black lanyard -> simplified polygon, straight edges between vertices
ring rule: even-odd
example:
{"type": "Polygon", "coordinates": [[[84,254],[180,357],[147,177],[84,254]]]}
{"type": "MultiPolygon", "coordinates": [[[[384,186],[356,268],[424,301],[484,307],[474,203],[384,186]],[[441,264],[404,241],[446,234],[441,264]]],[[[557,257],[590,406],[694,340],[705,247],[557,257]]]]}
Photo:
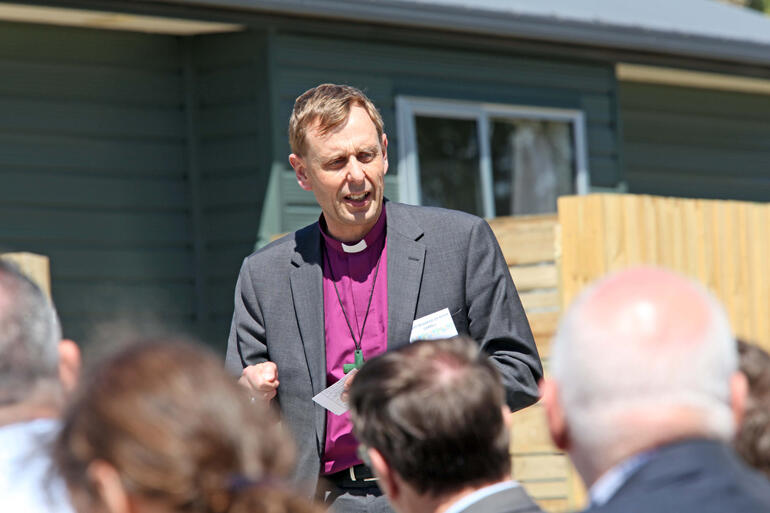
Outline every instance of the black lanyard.
{"type": "Polygon", "coordinates": [[[367,321],[375,289],[382,253],[381,249],[377,262],[371,290],[364,318],[362,322],[358,340],[357,340],[346,312],[338,290],[331,260],[326,249],[324,243],[324,255],[328,263],[333,286],[345,320],[355,347],[355,364],[344,364],[344,369],[346,373],[353,368],[358,368],[363,363],[362,344],[362,340],[366,322],[367,321]]]}

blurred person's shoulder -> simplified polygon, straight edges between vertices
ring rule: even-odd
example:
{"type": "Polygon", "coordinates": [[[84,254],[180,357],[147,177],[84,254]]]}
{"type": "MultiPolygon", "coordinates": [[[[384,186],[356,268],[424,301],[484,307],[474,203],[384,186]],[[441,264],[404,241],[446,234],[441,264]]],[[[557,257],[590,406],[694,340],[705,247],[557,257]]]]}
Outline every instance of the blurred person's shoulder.
{"type": "Polygon", "coordinates": [[[60,421],[53,419],[37,419],[32,421],[15,423],[0,427],[0,512],[73,513],[63,480],[51,471],[51,460],[48,449],[61,426],[60,421]]]}

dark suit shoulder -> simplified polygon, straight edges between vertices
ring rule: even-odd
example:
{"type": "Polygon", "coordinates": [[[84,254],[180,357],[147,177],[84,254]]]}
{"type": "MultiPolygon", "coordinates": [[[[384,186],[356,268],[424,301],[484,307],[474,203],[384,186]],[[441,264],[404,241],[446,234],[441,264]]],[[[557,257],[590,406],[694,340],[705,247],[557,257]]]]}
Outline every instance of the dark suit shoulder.
{"type": "Polygon", "coordinates": [[[256,250],[246,257],[246,261],[251,262],[264,260],[268,261],[290,255],[294,252],[298,244],[318,233],[318,223],[313,223],[293,232],[288,233],[264,246],[256,250]]]}
{"type": "Polygon", "coordinates": [[[721,513],[729,511],[739,511],[743,513],[764,513],[770,511],[770,482],[744,465],[728,445],[714,440],[692,439],[662,447],[653,458],[632,475],[607,503],[600,507],[585,510],[592,513],[620,513],[632,510],[641,513],[676,512],[721,513]]]}
{"type": "Polygon", "coordinates": [[[444,208],[419,206],[388,202],[388,225],[393,221],[395,229],[409,236],[413,236],[422,233],[424,237],[422,241],[430,240],[441,245],[445,243],[455,244],[460,240],[468,240],[471,234],[485,228],[488,230],[488,225],[485,220],[477,216],[463,212],[444,208]],[[447,239],[448,234],[453,235],[447,239]]]}
{"type": "Polygon", "coordinates": [[[440,207],[418,206],[391,202],[391,208],[398,209],[411,216],[416,220],[424,220],[430,222],[437,222],[444,223],[448,222],[457,223],[461,226],[466,226],[470,227],[479,223],[485,222],[483,219],[475,215],[460,211],[440,207]]]}

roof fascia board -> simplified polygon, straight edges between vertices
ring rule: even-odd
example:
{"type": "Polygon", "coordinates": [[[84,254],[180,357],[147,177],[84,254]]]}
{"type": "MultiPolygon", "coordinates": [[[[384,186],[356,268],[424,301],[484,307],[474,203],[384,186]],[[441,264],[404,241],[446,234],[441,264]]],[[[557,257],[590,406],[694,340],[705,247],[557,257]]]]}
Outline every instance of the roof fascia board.
{"type": "Polygon", "coordinates": [[[706,72],[685,70],[625,63],[617,63],[616,68],[616,75],[620,81],[649,83],[697,88],[722,90],[747,93],[770,95],[770,80],[757,78],[743,77],[706,72]]]}
{"type": "Polygon", "coordinates": [[[232,9],[308,17],[362,21],[374,23],[455,31],[527,39],[687,56],[710,60],[739,62],[762,66],[770,66],[770,45],[667,32],[661,32],[616,25],[602,25],[534,16],[514,15],[492,11],[465,9],[449,6],[440,6],[395,0],[383,0],[372,2],[351,0],[149,0],[155,3],[194,5],[211,8],[232,9]]]}

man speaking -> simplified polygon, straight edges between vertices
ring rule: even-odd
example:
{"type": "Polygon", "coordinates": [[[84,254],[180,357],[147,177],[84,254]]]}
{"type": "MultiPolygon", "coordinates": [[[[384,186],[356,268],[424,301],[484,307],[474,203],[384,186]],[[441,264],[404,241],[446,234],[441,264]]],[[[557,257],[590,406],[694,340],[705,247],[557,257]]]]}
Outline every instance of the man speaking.
{"type": "Polygon", "coordinates": [[[350,86],[322,84],[297,97],[288,127],[292,154],[288,157],[300,187],[313,192],[322,212],[317,222],[277,240],[244,259],[236,287],[235,307],[227,349],[227,366],[256,399],[276,399],[284,422],[293,432],[298,446],[298,478],[314,486],[323,477],[321,495],[337,511],[380,511],[387,507],[368,468],[361,463],[348,414],[337,416],[312,401],[313,397],[368,359],[418,338],[436,338],[465,333],[477,341],[501,373],[508,405],[514,411],[536,402],[542,369],[530,329],[501,251],[486,221],[472,215],[444,209],[411,206],[387,201],[384,197],[384,176],[388,169],[387,140],[379,111],[361,91],[350,86]]]}

